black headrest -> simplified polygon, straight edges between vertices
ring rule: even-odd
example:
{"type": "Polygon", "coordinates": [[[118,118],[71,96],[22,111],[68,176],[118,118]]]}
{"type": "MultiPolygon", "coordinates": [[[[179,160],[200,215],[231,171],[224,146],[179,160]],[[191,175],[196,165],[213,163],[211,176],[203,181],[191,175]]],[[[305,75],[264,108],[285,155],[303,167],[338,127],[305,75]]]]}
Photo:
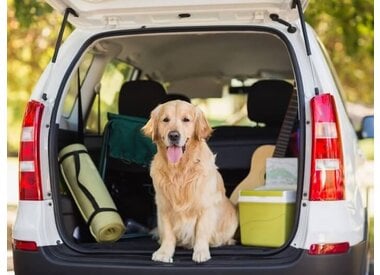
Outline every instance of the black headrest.
{"type": "Polygon", "coordinates": [[[293,85],[283,80],[262,80],[255,83],[248,89],[247,110],[249,119],[256,122],[261,122],[266,124],[266,126],[273,127],[280,127],[284,118],[291,96],[293,89],[293,85]]]}
{"type": "Polygon", "coordinates": [[[166,92],[163,86],[159,83],[154,81],[148,80],[138,80],[134,81],[125,82],[122,86],[119,95],[119,107],[119,114],[140,117],[149,118],[151,112],[156,106],[164,101],[166,97],[166,92]]]}
{"type": "Polygon", "coordinates": [[[185,95],[176,93],[170,93],[172,94],[167,94],[165,99],[164,102],[167,102],[173,100],[181,100],[185,101],[189,103],[191,103],[191,102],[190,98],[185,95]]]}

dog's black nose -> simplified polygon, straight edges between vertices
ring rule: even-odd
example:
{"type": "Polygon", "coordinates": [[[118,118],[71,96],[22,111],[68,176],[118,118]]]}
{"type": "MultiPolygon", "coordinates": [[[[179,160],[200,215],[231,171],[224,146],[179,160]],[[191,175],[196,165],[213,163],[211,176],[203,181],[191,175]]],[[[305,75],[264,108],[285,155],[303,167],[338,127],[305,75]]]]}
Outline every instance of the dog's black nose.
{"type": "Polygon", "coordinates": [[[168,133],[168,137],[169,139],[172,143],[176,143],[176,145],[179,141],[180,137],[180,133],[177,131],[172,131],[168,133]]]}

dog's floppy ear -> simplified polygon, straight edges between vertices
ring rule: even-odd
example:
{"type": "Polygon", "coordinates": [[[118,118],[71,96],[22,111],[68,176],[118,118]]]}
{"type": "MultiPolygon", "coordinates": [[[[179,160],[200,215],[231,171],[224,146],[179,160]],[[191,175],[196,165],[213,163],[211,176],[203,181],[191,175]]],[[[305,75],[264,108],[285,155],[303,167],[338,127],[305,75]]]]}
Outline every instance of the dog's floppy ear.
{"type": "Polygon", "coordinates": [[[154,141],[157,139],[157,134],[158,118],[159,112],[161,108],[161,105],[158,105],[151,113],[150,118],[148,121],[141,130],[142,130],[143,134],[149,137],[154,141]]]}
{"type": "Polygon", "coordinates": [[[199,140],[202,139],[206,139],[211,135],[212,131],[213,131],[208,122],[202,110],[198,107],[196,107],[196,111],[195,128],[195,138],[199,140]]]}

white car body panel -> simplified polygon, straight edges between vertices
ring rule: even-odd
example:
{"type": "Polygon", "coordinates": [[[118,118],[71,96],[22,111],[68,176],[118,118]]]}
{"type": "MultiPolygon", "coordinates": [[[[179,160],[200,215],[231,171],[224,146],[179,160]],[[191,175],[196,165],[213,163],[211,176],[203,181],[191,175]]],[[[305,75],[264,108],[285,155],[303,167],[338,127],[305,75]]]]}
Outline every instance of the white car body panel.
{"type": "Polygon", "coordinates": [[[54,215],[54,209],[52,200],[44,200],[42,201],[20,201],[18,205],[17,217],[16,222],[13,228],[13,234],[12,238],[21,241],[34,241],[39,246],[58,245],[62,242],[58,232],[54,215]]]}
{"type": "Polygon", "coordinates": [[[319,244],[349,242],[351,246],[357,244],[362,240],[364,235],[363,220],[364,220],[363,213],[358,213],[349,201],[333,201],[331,202],[323,201],[317,202],[309,202],[306,207],[308,207],[308,221],[306,238],[303,247],[305,249],[309,249],[312,244],[319,244]]]}

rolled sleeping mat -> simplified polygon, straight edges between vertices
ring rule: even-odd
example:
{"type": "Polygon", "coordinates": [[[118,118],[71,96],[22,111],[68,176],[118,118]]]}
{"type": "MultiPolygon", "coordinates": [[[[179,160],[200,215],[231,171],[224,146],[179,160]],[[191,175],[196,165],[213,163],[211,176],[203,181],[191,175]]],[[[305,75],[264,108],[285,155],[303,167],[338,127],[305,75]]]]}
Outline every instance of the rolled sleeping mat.
{"type": "Polygon", "coordinates": [[[125,226],[109,193],[95,165],[88,154],[87,149],[81,144],[72,144],[62,149],[59,153],[59,160],[61,172],[70,192],[73,197],[80,212],[89,227],[91,233],[97,242],[101,243],[108,242],[114,242],[120,239],[126,230],[125,226]]]}

